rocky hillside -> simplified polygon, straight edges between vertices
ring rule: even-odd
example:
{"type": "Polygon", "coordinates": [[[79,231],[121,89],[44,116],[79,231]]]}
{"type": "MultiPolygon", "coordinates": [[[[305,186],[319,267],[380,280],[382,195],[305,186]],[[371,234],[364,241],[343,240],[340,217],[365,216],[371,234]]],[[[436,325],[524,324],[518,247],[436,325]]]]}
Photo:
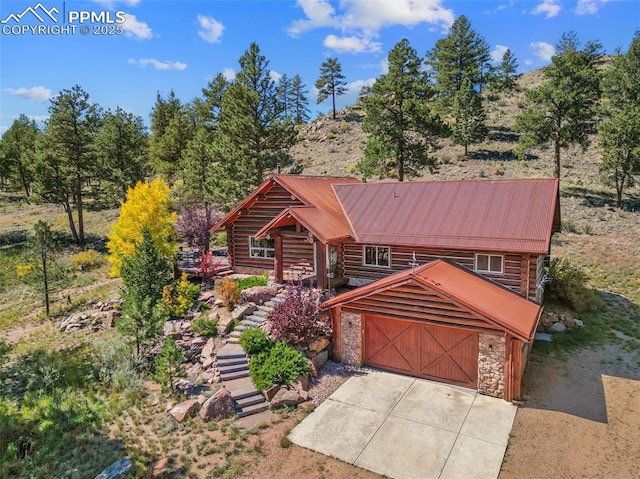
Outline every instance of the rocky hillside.
{"type": "MultiPolygon", "coordinates": [[[[513,129],[514,120],[519,110],[519,105],[527,89],[537,85],[543,80],[540,69],[521,75],[518,79],[518,91],[484,100],[490,134],[485,142],[470,147],[470,155],[465,160],[462,147],[445,140],[441,142],[442,148],[435,153],[440,163],[439,173],[432,175],[425,173],[425,177],[439,179],[488,178],[501,177],[532,177],[553,176],[552,150],[531,150],[533,159],[525,161],[517,159],[514,152],[519,136],[513,129]]],[[[335,121],[328,114],[303,127],[300,133],[301,141],[289,151],[295,162],[295,172],[313,175],[354,175],[356,162],[362,157],[367,138],[360,128],[365,113],[360,106],[352,106],[339,112],[335,121]]],[[[597,163],[600,157],[595,141],[584,153],[581,148],[572,148],[563,152],[564,160],[563,177],[571,183],[582,184],[585,180],[596,181],[598,176],[597,163]]]]}

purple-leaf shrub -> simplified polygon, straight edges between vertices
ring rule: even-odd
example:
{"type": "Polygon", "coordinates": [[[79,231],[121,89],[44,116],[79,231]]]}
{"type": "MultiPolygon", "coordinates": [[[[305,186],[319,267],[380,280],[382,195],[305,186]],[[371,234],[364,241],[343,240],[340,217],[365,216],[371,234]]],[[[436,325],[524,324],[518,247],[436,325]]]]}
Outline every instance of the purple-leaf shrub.
{"type": "Polygon", "coordinates": [[[319,310],[320,292],[316,289],[305,289],[301,281],[294,285],[290,283],[287,286],[286,295],[283,302],[279,303],[269,315],[268,319],[272,322],[272,328],[270,334],[276,339],[284,341],[294,346],[307,345],[318,336],[327,336],[331,334],[331,325],[329,321],[321,319],[319,310]]]}

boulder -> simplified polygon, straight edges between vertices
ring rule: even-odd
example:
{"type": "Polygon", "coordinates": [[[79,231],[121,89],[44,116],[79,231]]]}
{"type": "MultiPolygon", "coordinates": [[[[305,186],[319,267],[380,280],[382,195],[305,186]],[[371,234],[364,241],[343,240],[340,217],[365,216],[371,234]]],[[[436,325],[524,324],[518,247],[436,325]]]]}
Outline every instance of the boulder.
{"type": "Polygon", "coordinates": [[[205,361],[211,359],[213,355],[215,348],[215,342],[214,338],[209,338],[206,343],[203,347],[201,353],[201,358],[205,361]]]}
{"type": "Polygon", "coordinates": [[[330,342],[329,338],[325,337],[320,337],[315,340],[309,345],[309,350],[315,353],[318,353],[325,349],[329,346],[330,342]]]}
{"type": "Polygon", "coordinates": [[[211,421],[212,419],[221,420],[231,417],[236,414],[235,404],[227,389],[223,388],[219,390],[204,403],[199,414],[204,421],[211,421]]]}
{"type": "Polygon", "coordinates": [[[303,376],[301,375],[293,382],[292,387],[299,392],[305,391],[305,392],[309,390],[309,386],[310,384],[308,376],[303,376]]]}
{"type": "Polygon", "coordinates": [[[279,385],[275,385],[270,388],[264,391],[263,394],[265,397],[267,401],[271,401],[281,388],[281,386],[279,385]]]}
{"type": "Polygon", "coordinates": [[[239,320],[246,316],[251,314],[256,311],[258,307],[255,303],[250,302],[239,305],[231,312],[231,316],[234,321],[239,320]]]}
{"type": "Polygon", "coordinates": [[[197,411],[199,405],[198,400],[192,399],[190,400],[184,401],[172,407],[172,408],[169,412],[170,415],[173,416],[176,421],[180,422],[184,421],[188,417],[193,416],[197,411]]]}
{"type": "Polygon", "coordinates": [[[95,479],[119,479],[123,478],[128,477],[134,472],[134,464],[131,458],[127,457],[122,457],[117,460],[113,463],[106,469],[96,476],[95,479]]]}
{"type": "Polygon", "coordinates": [[[149,392],[160,392],[161,390],[161,385],[154,381],[149,380],[143,383],[143,387],[149,392]]]}
{"type": "Polygon", "coordinates": [[[256,304],[262,304],[268,301],[272,298],[277,295],[277,288],[270,286],[254,286],[256,287],[247,288],[241,292],[241,298],[243,302],[252,302],[256,304]]]}
{"type": "Polygon", "coordinates": [[[270,407],[275,409],[276,408],[287,406],[294,406],[304,401],[303,399],[297,391],[292,391],[288,389],[281,388],[275,395],[270,402],[270,407]]]}
{"type": "Polygon", "coordinates": [[[576,327],[584,327],[584,322],[581,320],[576,318],[574,321],[576,327]]]}
{"type": "Polygon", "coordinates": [[[194,338],[191,343],[191,347],[201,349],[206,345],[208,341],[206,337],[202,337],[200,336],[194,338]]]}
{"type": "Polygon", "coordinates": [[[152,469],[152,476],[155,477],[162,476],[167,472],[170,461],[170,459],[166,457],[160,459],[154,463],[153,462],[152,469]]]}
{"type": "Polygon", "coordinates": [[[314,364],[317,371],[319,371],[324,365],[327,362],[328,358],[328,351],[324,350],[312,359],[312,363],[314,364]]]}
{"type": "Polygon", "coordinates": [[[202,369],[205,370],[211,370],[215,362],[215,358],[211,357],[205,359],[202,357],[200,358],[204,361],[202,361],[202,369]]]}
{"type": "Polygon", "coordinates": [[[551,326],[550,331],[557,333],[566,331],[567,330],[567,326],[564,323],[560,322],[556,322],[551,326]]]}

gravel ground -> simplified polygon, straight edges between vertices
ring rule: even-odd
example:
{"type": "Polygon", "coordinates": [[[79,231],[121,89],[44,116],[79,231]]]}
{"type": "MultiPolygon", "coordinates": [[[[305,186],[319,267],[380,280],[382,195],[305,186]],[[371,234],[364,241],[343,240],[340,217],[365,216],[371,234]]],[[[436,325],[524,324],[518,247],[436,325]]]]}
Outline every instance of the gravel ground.
{"type": "Polygon", "coordinates": [[[313,380],[309,390],[309,394],[314,404],[318,406],[352,376],[368,374],[371,370],[368,368],[358,368],[345,365],[341,363],[336,363],[332,361],[328,361],[320,372],[317,378],[313,380]]]}

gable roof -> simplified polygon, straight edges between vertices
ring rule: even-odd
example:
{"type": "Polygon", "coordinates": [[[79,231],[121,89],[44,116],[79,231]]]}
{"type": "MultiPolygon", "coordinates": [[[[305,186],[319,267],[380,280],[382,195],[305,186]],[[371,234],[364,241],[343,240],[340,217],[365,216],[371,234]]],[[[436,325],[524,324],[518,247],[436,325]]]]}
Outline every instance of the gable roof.
{"type": "Polygon", "coordinates": [[[242,210],[249,208],[257,201],[259,195],[268,192],[276,183],[287,190],[308,207],[318,206],[323,210],[329,211],[333,216],[342,217],[342,221],[346,223],[331,187],[333,185],[342,185],[360,183],[356,178],[338,177],[325,177],[282,175],[271,175],[260,185],[255,189],[238,205],[229,213],[211,228],[212,233],[222,229],[226,223],[233,222],[239,215],[242,210]]]}
{"type": "Polygon", "coordinates": [[[414,284],[427,291],[432,291],[474,312],[486,320],[526,342],[532,341],[542,311],[542,307],[510,290],[471,271],[445,260],[437,260],[424,265],[397,273],[328,300],[321,305],[322,310],[342,305],[409,283],[414,284]]]}
{"type": "Polygon", "coordinates": [[[351,229],[353,238],[360,243],[463,249],[481,251],[525,252],[537,254],[548,254],[552,232],[560,230],[560,214],[558,193],[559,179],[512,179],[506,180],[476,180],[376,183],[332,186],[338,201],[351,229]]]}

